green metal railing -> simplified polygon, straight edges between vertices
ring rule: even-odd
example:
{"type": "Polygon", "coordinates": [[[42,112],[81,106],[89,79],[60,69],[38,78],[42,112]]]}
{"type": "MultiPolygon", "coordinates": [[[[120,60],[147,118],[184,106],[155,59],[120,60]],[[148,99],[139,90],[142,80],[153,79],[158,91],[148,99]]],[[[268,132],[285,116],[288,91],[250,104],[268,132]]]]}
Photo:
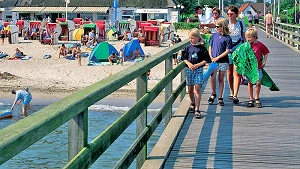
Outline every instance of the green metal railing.
{"type": "Polygon", "coordinates": [[[172,54],[185,47],[189,42],[187,40],[166,49],[155,55],[118,73],[91,85],[61,100],[50,105],[27,117],[1,130],[0,131],[0,165],[24,150],[68,121],[68,158],[69,162],[64,168],[87,168],[93,164],[126,129],[132,122],[136,120],[137,125],[137,137],[126,153],[117,164],[114,168],[121,168],[128,167],[136,157],[137,161],[137,168],[141,167],[147,156],[146,148],[147,142],[164,117],[166,125],[172,116],[171,108],[174,101],[180,94],[182,99],[186,93],[185,88],[185,81],[184,62],[180,63],[176,68],[172,69],[172,54]],[[137,102],[130,110],[125,113],[112,124],[102,133],[88,144],[88,107],[94,104],[122,87],[135,79],[137,80],[137,102]],[[147,71],[151,69],[162,62],[165,62],[165,76],[152,89],[148,91],[147,82],[147,71]],[[147,108],[152,102],[164,89],[165,91],[165,103],[163,107],[148,125],[147,122],[147,108]],[[181,82],[174,91],[173,88],[172,80],[181,72],[181,82]]]}
{"type": "MultiPolygon", "coordinates": [[[[298,50],[300,50],[300,26],[283,23],[274,23],[274,26],[272,30],[273,37],[275,37],[284,43],[285,43],[291,46],[292,47],[297,47],[298,50]]],[[[262,20],[260,20],[259,28],[264,31],[266,31],[265,28],[264,21],[262,20]]]]}

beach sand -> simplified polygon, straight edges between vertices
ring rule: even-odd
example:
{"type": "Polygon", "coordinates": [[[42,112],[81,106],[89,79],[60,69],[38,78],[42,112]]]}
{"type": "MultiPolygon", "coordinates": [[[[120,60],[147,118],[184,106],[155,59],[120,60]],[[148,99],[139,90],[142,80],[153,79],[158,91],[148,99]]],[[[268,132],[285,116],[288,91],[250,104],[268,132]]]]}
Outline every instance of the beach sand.
{"type": "MultiPolygon", "coordinates": [[[[67,96],[74,92],[84,88],[107,77],[125,69],[134,64],[126,62],[123,66],[119,65],[99,66],[88,66],[88,58],[82,58],[82,66],[78,66],[77,60],[68,60],[64,58],[58,58],[59,46],[55,44],[53,48],[48,45],[41,45],[38,41],[30,40],[25,41],[20,38],[20,44],[8,44],[7,39],[5,39],[5,44],[1,46],[0,51],[3,51],[11,56],[15,53],[15,49],[19,48],[25,55],[33,57],[28,60],[14,60],[0,59],[0,72],[2,75],[0,78],[0,98],[13,98],[14,96],[10,92],[13,88],[18,90],[28,86],[34,98],[62,98],[67,96]],[[43,59],[43,55],[48,54],[52,56],[50,59],[43,59]],[[2,74],[6,72],[4,77],[2,74]]],[[[150,88],[154,86],[164,75],[164,62],[151,69],[150,80],[147,82],[150,88]]],[[[113,93],[112,97],[135,97],[135,89],[136,85],[135,80],[113,93]]],[[[157,53],[167,48],[169,44],[165,42],[161,47],[145,47],[141,45],[145,54],[149,53],[152,55],[157,53]]],[[[115,42],[108,42],[111,44],[118,50],[123,47],[126,42],[124,41],[117,41],[115,42]]],[[[188,38],[188,30],[179,30],[178,33],[183,41],[188,38]]],[[[179,77],[176,77],[175,84],[179,81],[179,77]]],[[[84,52],[86,49],[83,47],[80,49],[84,52]]]]}

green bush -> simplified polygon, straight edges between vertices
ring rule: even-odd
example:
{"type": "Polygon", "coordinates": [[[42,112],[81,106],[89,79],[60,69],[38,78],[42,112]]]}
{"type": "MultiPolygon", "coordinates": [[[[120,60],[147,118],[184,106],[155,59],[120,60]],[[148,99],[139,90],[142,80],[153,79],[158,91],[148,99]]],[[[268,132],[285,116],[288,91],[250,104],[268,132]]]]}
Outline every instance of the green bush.
{"type": "Polygon", "coordinates": [[[197,22],[193,23],[179,22],[178,23],[174,23],[175,28],[176,30],[180,29],[185,30],[189,30],[193,28],[199,28],[199,23],[197,22]]]}

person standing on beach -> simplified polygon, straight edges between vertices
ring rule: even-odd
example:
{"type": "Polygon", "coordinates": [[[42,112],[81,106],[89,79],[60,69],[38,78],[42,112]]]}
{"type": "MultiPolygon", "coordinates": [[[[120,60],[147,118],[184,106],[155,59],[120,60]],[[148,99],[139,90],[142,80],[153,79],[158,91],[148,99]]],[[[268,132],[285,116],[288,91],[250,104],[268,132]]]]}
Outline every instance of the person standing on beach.
{"type": "Polygon", "coordinates": [[[78,66],[81,66],[81,59],[82,55],[81,50],[79,46],[77,46],[76,51],[76,57],[78,60],[78,66]]]}
{"type": "Polygon", "coordinates": [[[1,44],[4,45],[5,33],[4,28],[2,28],[2,30],[0,32],[1,44]]]}
{"type": "Polygon", "coordinates": [[[11,93],[16,95],[15,100],[11,108],[11,110],[13,110],[15,105],[19,102],[22,102],[23,103],[22,108],[22,115],[27,116],[27,110],[31,101],[32,97],[31,93],[29,91],[27,87],[25,90],[19,90],[15,91],[14,88],[11,92],[11,93]]]}
{"type": "Polygon", "coordinates": [[[203,83],[203,65],[204,67],[207,62],[210,62],[210,58],[209,54],[207,50],[201,43],[203,40],[201,36],[200,31],[196,28],[192,28],[188,34],[189,36],[190,44],[185,47],[182,52],[182,59],[185,63],[186,69],[186,84],[188,87],[188,93],[191,101],[189,111],[195,112],[195,118],[201,118],[201,114],[199,109],[201,97],[200,92],[201,87],[203,83]]]}

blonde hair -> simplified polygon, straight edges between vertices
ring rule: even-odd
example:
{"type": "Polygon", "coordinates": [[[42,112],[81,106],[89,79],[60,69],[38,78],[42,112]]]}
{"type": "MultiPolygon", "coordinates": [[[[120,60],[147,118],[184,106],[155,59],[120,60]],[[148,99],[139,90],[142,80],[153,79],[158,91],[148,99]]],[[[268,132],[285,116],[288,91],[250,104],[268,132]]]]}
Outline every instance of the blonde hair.
{"type": "Polygon", "coordinates": [[[216,25],[218,25],[222,26],[223,32],[223,34],[228,35],[229,34],[228,21],[224,18],[220,18],[222,19],[218,19],[216,22],[216,25]]]}
{"type": "Polygon", "coordinates": [[[258,38],[258,34],[256,29],[254,28],[249,28],[245,33],[246,36],[250,36],[256,38],[257,39],[258,38]]]}
{"type": "Polygon", "coordinates": [[[194,37],[198,37],[199,38],[199,42],[204,42],[204,39],[202,37],[198,28],[194,28],[190,30],[188,34],[190,36],[194,37]]]}

